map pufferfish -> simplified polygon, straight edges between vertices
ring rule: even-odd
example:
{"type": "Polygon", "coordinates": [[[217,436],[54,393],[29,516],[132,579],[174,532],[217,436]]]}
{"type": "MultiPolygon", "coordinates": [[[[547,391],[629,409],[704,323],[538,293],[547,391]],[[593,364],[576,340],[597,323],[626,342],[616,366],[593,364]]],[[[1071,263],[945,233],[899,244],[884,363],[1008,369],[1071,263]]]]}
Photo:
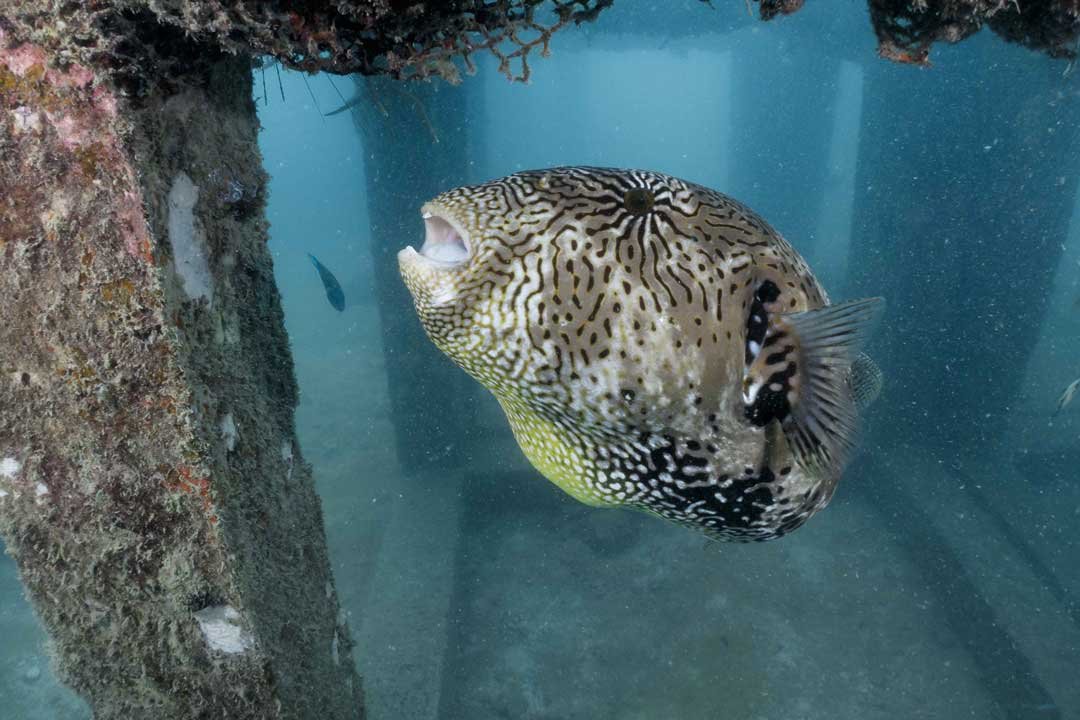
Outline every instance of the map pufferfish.
{"type": "Polygon", "coordinates": [[[750,209],[719,192],[656,172],[585,167],[567,167],[517,173],[488,183],[448,191],[421,207],[427,235],[419,251],[407,246],[397,258],[423,328],[435,345],[496,396],[526,457],[538,471],[576,499],[591,506],[630,506],[699,530],[716,540],[749,541],[775,539],[797,528],[829,502],[852,446],[859,404],[877,394],[881,372],[856,348],[882,304],[879,297],[832,305],[803,259],[775,230],[750,209]]]}

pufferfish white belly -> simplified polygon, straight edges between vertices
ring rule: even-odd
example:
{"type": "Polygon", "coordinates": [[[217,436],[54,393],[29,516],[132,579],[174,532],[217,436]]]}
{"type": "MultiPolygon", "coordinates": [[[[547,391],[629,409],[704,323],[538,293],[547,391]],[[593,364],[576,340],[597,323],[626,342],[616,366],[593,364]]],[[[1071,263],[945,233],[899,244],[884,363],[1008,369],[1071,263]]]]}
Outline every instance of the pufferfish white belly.
{"type": "Polygon", "coordinates": [[[878,297],[832,305],[804,261],[784,239],[753,211],[721,193],[656,172],[570,167],[518,173],[489,183],[450,190],[422,207],[427,236],[419,251],[409,247],[399,253],[399,266],[424,329],[436,346],[497,396],[523,453],[539,472],[575,498],[593,506],[636,508],[698,530],[717,540],[772,540],[798,527],[829,502],[854,443],[859,409],[880,390],[880,371],[857,349],[883,303],[878,297]]]}

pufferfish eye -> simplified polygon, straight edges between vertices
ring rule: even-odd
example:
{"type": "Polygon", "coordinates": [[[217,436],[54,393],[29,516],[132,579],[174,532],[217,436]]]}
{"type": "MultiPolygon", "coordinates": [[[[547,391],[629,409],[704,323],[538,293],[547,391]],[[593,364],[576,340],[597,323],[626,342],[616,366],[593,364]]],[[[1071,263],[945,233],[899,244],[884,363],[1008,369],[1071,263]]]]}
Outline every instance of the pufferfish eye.
{"type": "Polygon", "coordinates": [[[649,212],[652,208],[655,201],[655,197],[648,189],[642,188],[633,188],[625,192],[624,197],[624,206],[630,214],[639,215],[643,215],[649,212]]]}

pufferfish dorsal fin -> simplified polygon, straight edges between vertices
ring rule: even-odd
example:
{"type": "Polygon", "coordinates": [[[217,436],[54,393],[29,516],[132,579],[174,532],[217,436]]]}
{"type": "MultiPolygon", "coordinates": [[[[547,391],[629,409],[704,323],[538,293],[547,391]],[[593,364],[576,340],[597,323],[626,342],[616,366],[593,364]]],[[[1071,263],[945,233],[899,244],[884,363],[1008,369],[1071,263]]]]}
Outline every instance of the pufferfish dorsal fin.
{"type": "Polygon", "coordinates": [[[769,316],[764,341],[751,348],[752,360],[745,372],[743,397],[746,417],[759,426],[778,419],[791,451],[800,465],[808,470],[839,472],[853,444],[856,427],[857,397],[852,381],[867,370],[857,368],[857,349],[883,306],[882,298],[868,298],[798,313],[769,316]]]}

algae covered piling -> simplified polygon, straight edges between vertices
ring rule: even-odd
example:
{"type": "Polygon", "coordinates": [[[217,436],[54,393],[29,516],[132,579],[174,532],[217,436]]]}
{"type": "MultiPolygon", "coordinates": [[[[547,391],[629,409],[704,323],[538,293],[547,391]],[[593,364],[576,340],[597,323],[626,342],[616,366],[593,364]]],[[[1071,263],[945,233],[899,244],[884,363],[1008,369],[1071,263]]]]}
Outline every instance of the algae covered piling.
{"type": "Polygon", "coordinates": [[[136,103],[125,97],[97,68],[66,62],[50,48],[26,41],[8,25],[0,25],[0,298],[0,532],[52,642],[59,676],[88,700],[97,718],[362,718],[361,687],[327,559],[319,502],[294,434],[295,381],[265,237],[262,207],[265,181],[256,147],[256,121],[247,60],[213,53],[193,64],[188,78],[148,87],[136,103]]]}

